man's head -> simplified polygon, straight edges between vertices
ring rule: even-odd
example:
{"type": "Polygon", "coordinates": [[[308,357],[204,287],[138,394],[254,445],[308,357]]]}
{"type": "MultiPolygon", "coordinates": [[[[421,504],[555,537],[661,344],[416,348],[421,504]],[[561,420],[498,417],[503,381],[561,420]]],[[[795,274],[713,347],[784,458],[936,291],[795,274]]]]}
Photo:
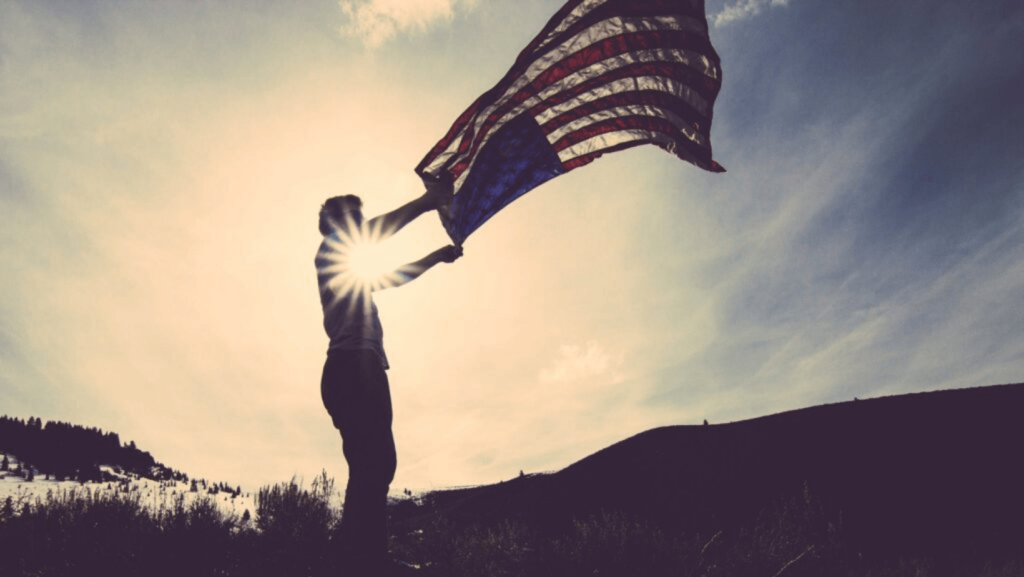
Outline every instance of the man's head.
{"type": "Polygon", "coordinates": [[[362,217],[361,210],[363,201],[356,195],[343,195],[327,199],[320,208],[319,217],[319,230],[323,236],[328,236],[337,228],[345,227],[349,221],[361,223],[362,217]]]}

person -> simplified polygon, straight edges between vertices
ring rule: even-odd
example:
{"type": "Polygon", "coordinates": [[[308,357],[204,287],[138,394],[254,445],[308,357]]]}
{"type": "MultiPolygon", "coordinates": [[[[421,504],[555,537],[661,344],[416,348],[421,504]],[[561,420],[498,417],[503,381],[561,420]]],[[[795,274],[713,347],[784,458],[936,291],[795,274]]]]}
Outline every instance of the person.
{"type": "Polygon", "coordinates": [[[388,573],[387,542],[387,494],[397,466],[396,452],[392,429],[392,407],[387,370],[389,365],[383,344],[383,331],[372,295],[374,291],[401,286],[415,279],[439,263],[451,263],[463,255],[461,246],[447,245],[378,278],[359,278],[351,266],[353,257],[361,243],[384,240],[420,216],[432,210],[444,211],[451,199],[451,184],[440,183],[428,186],[423,195],[395,210],[364,222],[361,201],[355,194],[328,198],[320,208],[319,225],[323,240],[315,257],[325,329],[330,340],[321,381],[322,401],[342,438],[343,452],[349,468],[340,532],[340,561],[346,575],[383,575],[388,573]]]}

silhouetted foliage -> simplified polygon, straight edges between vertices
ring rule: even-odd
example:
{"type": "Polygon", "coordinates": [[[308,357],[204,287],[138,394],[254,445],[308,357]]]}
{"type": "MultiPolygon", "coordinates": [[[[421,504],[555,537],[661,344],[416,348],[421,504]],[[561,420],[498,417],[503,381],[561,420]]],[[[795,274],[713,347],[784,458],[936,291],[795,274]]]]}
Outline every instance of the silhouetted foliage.
{"type": "MultiPolygon", "coordinates": [[[[967,577],[1024,577],[1019,475],[1015,461],[1024,387],[857,402],[812,409],[734,424],[657,429],[623,441],[556,473],[519,476],[499,484],[437,492],[390,501],[391,551],[395,557],[424,566],[423,577],[749,577],[967,577]],[[887,525],[896,519],[899,529],[917,529],[908,539],[887,525]],[[916,427],[896,427],[912,418],[916,427]],[[913,478],[908,466],[927,476],[913,478]]],[[[194,479],[197,494],[180,493],[156,510],[142,506],[138,490],[93,493],[87,490],[48,495],[45,499],[7,498],[0,506],[0,575],[119,575],[275,577],[337,575],[332,558],[339,512],[330,506],[334,483],[323,473],[308,491],[295,481],[259,490],[254,514],[222,514],[205,492],[227,486],[194,479]]]]}
{"type": "Polygon", "coordinates": [[[323,474],[308,491],[296,482],[261,488],[256,523],[248,509],[242,517],[220,511],[210,496],[177,494],[157,506],[145,506],[139,491],[106,491],[83,488],[49,493],[45,498],[7,498],[0,507],[0,539],[4,553],[0,563],[0,575],[88,575],[121,576],[150,575],[158,577],[207,576],[281,577],[324,574],[330,539],[339,514],[328,505],[334,483],[323,474]]]}
{"type": "Polygon", "coordinates": [[[14,516],[14,510],[13,499],[11,496],[7,496],[4,501],[2,508],[0,508],[0,522],[6,521],[14,516]]]}
{"type": "MultiPolygon", "coordinates": [[[[705,534],[667,531],[627,512],[609,511],[577,519],[557,530],[516,519],[484,519],[469,523],[435,506],[428,494],[419,506],[411,499],[392,500],[392,555],[424,567],[423,577],[741,577],[770,576],[789,577],[946,576],[1024,577],[1024,560],[1020,551],[1003,557],[961,560],[925,556],[879,557],[860,554],[846,542],[840,515],[828,512],[808,486],[762,510],[754,521],[705,534]]],[[[329,504],[334,482],[322,474],[308,491],[295,481],[261,488],[254,524],[247,513],[241,517],[219,511],[210,497],[178,495],[154,509],[145,507],[138,492],[74,490],[56,493],[34,500],[7,498],[0,508],[0,541],[4,547],[0,575],[79,575],[179,577],[183,575],[238,577],[300,577],[338,574],[331,558],[339,512],[329,504]]]]}
{"type": "Polygon", "coordinates": [[[263,552],[268,556],[268,568],[279,574],[307,574],[334,561],[329,555],[329,545],[340,517],[330,506],[330,499],[334,492],[334,481],[327,476],[325,471],[313,481],[310,491],[304,490],[294,478],[290,483],[264,487],[258,491],[256,502],[256,528],[272,547],[263,552]]]}
{"type": "Polygon", "coordinates": [[[48,421],[44,424],[40,418],[30,417],[27,421],[6,416],[0,417],[0,450],[17,456],[24,462],[30,462],[38,469],[54,475],[59,479],[74,478],[83,481],[103,480],[99,465],[116,466],[127,472],[155,480],[174,479],[182,478],[182,474],[166,467],[154,459],[150,453],[138,449],[133,441],[122,445],[118,434],[61,422],[48,421]]]}

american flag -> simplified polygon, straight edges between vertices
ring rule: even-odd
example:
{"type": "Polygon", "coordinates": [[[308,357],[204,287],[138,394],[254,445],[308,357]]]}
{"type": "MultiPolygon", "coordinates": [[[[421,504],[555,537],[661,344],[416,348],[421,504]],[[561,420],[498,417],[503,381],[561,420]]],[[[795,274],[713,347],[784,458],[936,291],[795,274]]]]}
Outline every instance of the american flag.
{"type": "Polygon", "coordinates": [[[709,137],[714,103],[721,86],[720,60],[710,41],[703,0],[571,0],[557,12],[535,39],[522,51],[512,67],[496,86],[479,97],[460,117],[415,169],[423,179],[452,179],[456,193],[449,213],[441,218],[450,237],[458,244],[506,205],[547,180],[593,161],[603,154],[643,144],[653,144],[707,171],[725,171],[713,158],[709,137]]]}

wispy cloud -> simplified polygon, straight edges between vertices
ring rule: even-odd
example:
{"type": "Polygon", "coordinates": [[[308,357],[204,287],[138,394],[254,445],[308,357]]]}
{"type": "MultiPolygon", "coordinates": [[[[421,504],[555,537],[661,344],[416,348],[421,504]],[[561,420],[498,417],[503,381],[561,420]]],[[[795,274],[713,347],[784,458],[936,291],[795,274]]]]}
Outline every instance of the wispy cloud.
{"type": "Polygon", "coordinates": [[[560,350],[559,356],[551,366],[541,370],[539,377],[542,382],[553,383],[575,381],[604,374],[611,368],[621,364],[623,358],[614,356],[607,352],[597,342],[591,341],[584,346],[574,345],[563,345],[560,350]]]}
{"type": "Polygon", "coordinates": [[[377,47],[399,34],[424,31],[439,21],[450,21],[457,10],[471,10],[475,5],[477,0],[340,0],[339,4],[345,19],[340,31],[345,36],[356,38],[369,48],[377,47]]]}
{"type": "Polygon", "coordinates": [[[719,27],[737,21],[749,19],[759,14],[764,7],[771,7],[784,6],[788,5],[790,0],[738,0],[737,2],[725,6],[722,11],[716,14],[708,15],[714,26],[719,27]]]}

